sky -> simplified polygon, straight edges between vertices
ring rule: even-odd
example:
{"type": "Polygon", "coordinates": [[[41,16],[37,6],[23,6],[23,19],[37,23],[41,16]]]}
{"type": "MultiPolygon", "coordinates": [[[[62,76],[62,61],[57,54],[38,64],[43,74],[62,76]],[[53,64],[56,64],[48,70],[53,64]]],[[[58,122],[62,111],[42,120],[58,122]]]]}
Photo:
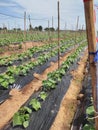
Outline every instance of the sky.
{"type": "MultiPolygon", "coordinates": [[[[6,26],[10,29],[15,28],[22,28],[23,30],[24,24],[24,13],[26,10],[26,18],[27,16],[26,25],[27,29],[29,25],[29,21],[28,19],[30,14],[31,22],[31,23],[33,27],[41,25],[42,26],[45,28],[46,27],[48,27],[48,21],[49,19],[50,27],[52,27],[52,15],[53,17],[54,24],[53,25],[56,29],[57,27],[57,0],[16,0],[0,0],[0,27],[6,26]]],[[[85,27],[85,22],[84,9],[83,0],[60,0],[60,28],[63,29],[74,29],[76,28],[77,18],[79,15],[79,29],[81,29],[83,25],[84,29],[85,27]]],[[[98,0],[95,0],[94,3],[94,4],[98,5],[98,0]]],[[[96,12],[98,16],[98,11],[96,12]]]]}

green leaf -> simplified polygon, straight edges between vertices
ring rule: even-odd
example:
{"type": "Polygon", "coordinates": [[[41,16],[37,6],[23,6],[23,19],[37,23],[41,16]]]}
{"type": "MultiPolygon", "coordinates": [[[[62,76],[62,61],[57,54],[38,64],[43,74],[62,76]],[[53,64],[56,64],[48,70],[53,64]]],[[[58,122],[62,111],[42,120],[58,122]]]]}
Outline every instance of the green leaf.
{"type": "Polygon", "coordinates": [[[14,114],[13,119],[13,128],[15,126],[22,125],[22,121],[20,116],[19,113],[20,112],[18,112],[14,114]]]}
{"type": "Polygon", "coordinates": [[[29,120],[30,116],[29,114],[25,114],[24,117],[26,121],[29,120]]]}
{"type": "Polygon", "coordinates": [[[63,76],[65,74],[65,70],[62,68],[61,67],[60,72],[63,76]]]}
{"type": "Polygon", "coordinates": [[[12,78],[10,80],[9,78],[9,83],[12,84],[16,81],[14,80],[16,79],[12,78]]]}
{"type": "Polygon", "coordinates": [[[86,113],[91,116],[95,115],[94,114],[94,106],[91,106],[86,109],[86,113]]]}
{"type": "Polygon", "coordinates": [[[1,84],[4,80],[4,78],[2,77],[0,77],[0,82],[1,84]]]}
{"type": "Polygon", "coordinates": [[[32,112],[32,110],[28,107],[24,106],[24,108],[30,115],[32,112]]]}
{"type": "Polygon", "coordinates": [[[9,81],[5,81],[0,84],[5,88],[8,88],[9,83],[7,82],[9,81]]]}
{"type": "Polygon", "coordinates": [[[46,94],[48,93],[42,92],[40,94],[40,98],[43,100],[45,100],[48,95],[46,94]]]}
{"type": "Polygon", "coordinates": [[[43,88],[47,90],[48,88],[48,90],[53,89],[56,87],[56,81],[53,80],[49,78],[48,80],[44,80],[43,83],[43,88]]]}
{"type": "Polygon", "coordinates": [[[22,69],[21,71],[23,74],[24,75],[28,74],[27,73],[26,69],[22,69]]]}
{"type": "Polygon", "coordinates": [[[22,115],[19,111],[19,115],[23,124],[24,120],[25,122],[25,114],[22,113],[22,115]]]}
{"type": "Polygon", "coordinates": [[[36,99],[33,99],[31,100],[29,105],[31,105],[34,110],[38,111],[41,107],[41,106],[40,102],[36,99]]]}
{"type": "Polygon", "coordinates": [[[6,74],[2,75],[4,76],[4,79],[9,79],[9,76],[6,74]]]}
{"type": "Polygon", "coordinates": [[[54,84],[57,82],[55,81],[54,80],[50,78],[50,79],[47,80],[54,84]]]}
{"type": "Polygon", "coordinates": [[[26,128],[29,126],[29,121],[25,121],[24,123],[23,121],[23,127],[26,128]]]}
{"type": "Polygon", "coordinates": [[[95,130],[94,126],[90,125],[91,124],[86,124],[83,128],[83,130],[95,130]]]}
{"type": "Polygon", "coordinates": [[[13,63],[14,62],[10,61],[6,64],[8,65],[12,65],[13,63]]]}

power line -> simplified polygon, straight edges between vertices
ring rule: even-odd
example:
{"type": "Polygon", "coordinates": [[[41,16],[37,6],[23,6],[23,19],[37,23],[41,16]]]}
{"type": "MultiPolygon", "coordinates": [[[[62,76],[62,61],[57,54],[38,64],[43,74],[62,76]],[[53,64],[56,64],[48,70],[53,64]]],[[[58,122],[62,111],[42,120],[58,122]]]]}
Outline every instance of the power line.
{"type": "MultiPolygon", "coordinates": [[[[6,16],[16,18],[21,19],[25,19],[23,17],[11,15],[3,13],[0,12],[0,14],[6,16]]],[[[32,19],[31,17],[31,20],[37,20],[42,21],[40,20],[47,21],[49,20],[47,19],[32,19]]],[[[27,19],[28,19],[28,18],[27,17],[27,19]]]]}
{"type": "Polygon", "coordinates": [[[24,19],[22,17],[10,15],[3,13],[0,12],[0,14],[6,16],[15,18],[24,19]]]}

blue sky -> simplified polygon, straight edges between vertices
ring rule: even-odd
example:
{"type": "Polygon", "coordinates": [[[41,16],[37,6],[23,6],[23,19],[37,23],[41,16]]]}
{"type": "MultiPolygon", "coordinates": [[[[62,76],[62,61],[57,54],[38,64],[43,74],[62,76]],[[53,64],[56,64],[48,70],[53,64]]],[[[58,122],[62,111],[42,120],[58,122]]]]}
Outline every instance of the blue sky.
{"type": "MultiPolygon", "coordinates": [[[[54,27],[57,28],[57,0],[16,0],[0,0],[0,13],[6,14],[17,17],[19,17],[23,18],[24,16],[24,11],[26,11],[27,12],[27,19],[29,15],[30,15],[31,19],[36,19],[31,21],[33,27],[41,25],[44,27],[47,27],[48,25],[48,19],[50,22],[50,26],[52,26],[52,15],[54,18],[54,27]]],[[[60,0],[60,17],[61,19],[60,24],[60,28],[63,29],[65,28],[65,22],[66,24],[66,28],[69,29],[75,29],[77,17],[78,16],[80,17],[79,22],[79,28],[81,28],[83,24],[85,28],[85,22],[84,11],[83,0],[60,0]]],[[[6,26],[10,28],[18,27],[23,28],[23,19],[14,18],[7,16],[2,15],[0,14],[0,27],[6,26]]],[[[98,0],[95,0],[94,3],[98,5],[98,0]]],[[[29,23],[29,22],[28,18],[27,21],[27,28],[29,23]]],[[[98,16],[98,13],[97,14],[98,16]]]]}

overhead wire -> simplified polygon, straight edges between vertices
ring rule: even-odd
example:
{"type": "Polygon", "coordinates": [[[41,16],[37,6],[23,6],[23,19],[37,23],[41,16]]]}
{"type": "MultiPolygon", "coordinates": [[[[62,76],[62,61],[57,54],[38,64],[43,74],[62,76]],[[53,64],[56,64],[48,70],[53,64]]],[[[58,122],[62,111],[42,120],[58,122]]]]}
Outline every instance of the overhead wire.
{"type": "MultiPolygon", "coordinates": [[[[3,13],[0,12],[0,14],[6,16],[16,18],[20,19],[24,19],[24,17],[16,16],[3,13]]],[[[41,21],[41,20],[45,21],[49,20],[44,18],[42,19],[35,19],[31,18],[31,20],[37,20],[41,21]]],[[[28,19],[27,17],[26,19],[28,19]]]]}

